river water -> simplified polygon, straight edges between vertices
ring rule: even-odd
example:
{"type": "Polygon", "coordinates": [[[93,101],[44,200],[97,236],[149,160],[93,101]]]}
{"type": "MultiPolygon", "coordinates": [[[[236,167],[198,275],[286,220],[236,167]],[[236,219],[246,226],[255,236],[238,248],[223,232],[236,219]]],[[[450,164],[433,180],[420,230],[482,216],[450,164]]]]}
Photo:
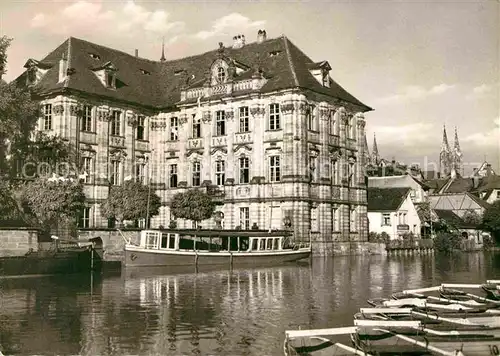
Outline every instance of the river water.
{"type": "Polygon", "coordinates": [[[361,307],[366,307],[367,298],[383,297],[400,290],[431,286],[444,282],[479,283],[489,279],[500,279],[500,253],[471,253],[448,257],[436,255],[416,256],[381,256],[317,258],[308,263],[266,268],[202,271],[194,272],[192,268],[175,270],[155,269],[124,270],[108,275],[78,275],[59,277],[0,279],[0,349],[4,354],[45,355],[282,355],[284,335],[286,329],[335,327],[352,325],[354,313],[361,307]]]}

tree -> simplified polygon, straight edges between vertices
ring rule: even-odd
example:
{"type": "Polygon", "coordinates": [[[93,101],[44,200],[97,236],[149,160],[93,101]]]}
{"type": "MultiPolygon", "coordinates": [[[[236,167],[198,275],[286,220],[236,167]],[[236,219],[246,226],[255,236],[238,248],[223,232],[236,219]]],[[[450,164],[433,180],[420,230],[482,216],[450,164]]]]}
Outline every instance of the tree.
{"type": "Polygon", "coordinates": [[[9,166],[7,160],[10,145],[21,145],[21,142],[25,142],[29,137],[36,125],[39,114],[39,104],[35,101],[31,99],[31,93],[27,88],[21,87],[15,82],[9,84],[2,80],[1,77],[5,72],[5,67],[7,60],[6,50],[12,40],[4,36],[0,37],[0,175],[8,174],[9,166]]]}
{"type": "Polygon", "coordinates": [[[462,217],[462,219],[466,224],[474,226],[477,226],[481,224],[482,218],[480,214],[479,214],[475,211],[471,209],[472,210],[467,210],[462,217]]]}
{"type": "Polygon", "coordinates": [[[66,141],[59,136],[50,136],[42,132],[37,132],[30,137],[21,138],[11,145],[11,154],[13,163],[22,162],[23,164],[20,172],[18,171],[19,167],[11,166],[11,173],[21,174],[22,178],[27,179],[47,175],[51,177],[53,173],[59,176],[76,175],[80,165],[76,161],[76,149],[66,141]]]}
{"type": "Polygon", "coordinates": [[[481,225],[483,229],[491,233],[497,243],[500,243],[500,200],[499,200],[490,205],[485,211],[483,215],[482,223],[481,225]]]}
{"type": "Polygon", "coordinates": [[[153,191],[151,191],[149,187],[144,185],[139,182],[129,181],[125,181],[123,185],[117,186],[112,186],[110,189],[108,198],[101,206],[101,210],[104,216],[118,220],[120,223],[126,220],[146,219],[148,216],[148,206],[149,208],[149,216],[157,215],[161,206],[161,198],[153,191]]]}
{"type": "Polygon", "coordinates": [[[12,39],[5,36],[1,36],[3,37],[0,37],[0,80],[2,79],[3,73],[4,75],[6,71],[5,69],[7,61],[7,57],[6,52],[12,40],[12,39]]]}
{"type": "Polygon", "coordinates": [[[85,197],[82,184],[76,180],[66,179],[49,180],[43,178],[39,178],[22,184],[20,188],[20,197],[24,210],[25,214],[30,215],[34,218],[35,224],[44,230],[49,230],[54,227],[58,226],[61,222],[75,222],[78,215],[84,207],[85,197]]]}
{"type": "Polygon", "coordinates": [[[194,221],[196,227],[202,220],[209,219],[214,214],[216,203],[212,200],[211,196],[204,191],[197,189],[191,189],[184,192],[175,194],[172,199],[169,205],[172,213],[175,217],[194,221]]]}

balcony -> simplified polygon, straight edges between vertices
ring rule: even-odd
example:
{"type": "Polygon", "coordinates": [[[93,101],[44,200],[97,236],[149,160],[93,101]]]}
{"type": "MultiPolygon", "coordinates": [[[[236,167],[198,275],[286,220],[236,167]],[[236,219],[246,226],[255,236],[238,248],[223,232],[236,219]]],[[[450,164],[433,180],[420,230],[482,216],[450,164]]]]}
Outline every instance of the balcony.
{"type": "Polygon", "coordinates": [[[189,138],[187,142],[187,145],[188,149],[196,149],[203,148],[203,139],[201,138],[189,138]]]}
{"type": "Polygon", "coordinates": [[[357,144],[356,140],[347,138],[349,139],[346,140],[346,148],[350,150],[357,150],[357,144]]]}
{"type": "Polygon", "coordinates": [[[339,136],[334,135],[330,135],[329,140],[329,145],[338,147],[340,144],[339,136]]]}
{"type": "Polygon", "coordinates": [[[245,133],[235,133],[234,136],[234,142],[235,144],[252,143],[253,141],[253,136],[251,133],[247,132],[245,133]]]}
{"type": "Polygon", "coordinates": [[[215,136],[217,137],[212,137],[212,143],[211,145],[212,147],[225,146],[227,145],[227,137],[225,136],[215,136]]]}
{"type": "Polygon", "coordinates": [[[149,142],[141,141],[136,141],[135,144],[135,149],[139,151],[149,151],[149,142]]]}
{"type": "Polygon", "coordinates": [[[208,97],[216,95],[230,95],[236,93],[240,91],[257,90],[261,88],[268,81],[264,78],[255,78],[241,81],[225,83],[226,84],[219,84],[209,87],[199,87],[181,91],[181,101],[192,99],[196,99],[200,97],[208,97]]]}
{"type": "Polygon", "coordinates": [[[115,147],[125,147],[125,138],[120,136],[110,136],[109,141],[109,145],[115,147]]]}
{"type": "Polygon", "coordinates": [[[97,144],[97,134],[93,132],[87,132],[83,131],[81,132],[80,133],[80,142],[82,143],[94,145],[97,144]]]}

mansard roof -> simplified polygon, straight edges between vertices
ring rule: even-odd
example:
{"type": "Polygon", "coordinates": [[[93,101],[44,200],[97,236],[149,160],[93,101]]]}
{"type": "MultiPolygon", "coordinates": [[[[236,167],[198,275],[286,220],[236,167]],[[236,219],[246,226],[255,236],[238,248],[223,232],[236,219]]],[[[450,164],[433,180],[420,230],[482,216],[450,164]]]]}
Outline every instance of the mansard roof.
{"type": "Polygon", "coordinates": [[[408,195],[410,193],[411,189],[407,187],[387,188],[376,188],[368,187],[367,192],[368,210],[373,212],[378,211],[394,211],[398,210],[401,205],[408,195]]]}
{"type": "MultiPolygon", "coordinates": [[[[68,58],[68,68],[75,69],[66,81],[59,82],[59,65],[53,65],[34,88],[38,95],[46,95],[63,90],[100,96],[112,100],[123,101],[155,109],[174,107],[180,101],[182,88],[203,82],[212,64],[221,54],[219,49],[197,55],[169,61],[153,61],[73,37],[72,36],[44,58],[41,63],[58,63],[62,56],[68,58]],[[97,68],[102,68],[110,63],[117,69],[117,89],[106,88],[93,72],[97,68]]],[[[277,38],[267,40],[260,43],[255,42],[247,44],[240,48],[223,48],[223,55],[248,68],[237,76],[235,80],[251,77],[257,66],[268,81],[258,92],[266,93],[284,89],[299,88],[306,90],[314,96],[340,105],[344,102],[356,106],[359,111],[365,112],[373,109],[360,102],[332,79],[329,87],[322,86],[313,76],[308,69],[316,64],[286,37],[282,36],[277,38]]],[[[16,79],[21,86],[26,77],[26,72],[16,79]]]]}

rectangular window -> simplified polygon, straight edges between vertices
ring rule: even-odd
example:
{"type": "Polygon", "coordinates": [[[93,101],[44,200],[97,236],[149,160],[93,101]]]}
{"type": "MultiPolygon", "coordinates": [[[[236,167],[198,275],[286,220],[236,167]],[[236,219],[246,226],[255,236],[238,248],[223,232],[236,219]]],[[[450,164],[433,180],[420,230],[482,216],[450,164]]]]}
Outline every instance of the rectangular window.
{"type": "Polygon", "coordinates": [[[357,231],[357,223],[356,219],[357,215],[356,213],[356,209],[351,209],[350,212],[350,231],[357,231]]]}
{"type": "Polygon", "coordinates": [[[142,184],[145,184],[145,164],[143,163],[138,163],[140,164],[136,164],[136,173],[135,171],[136,177],[136,182],[138,182],[142,184]]]}
{"type": "Polygon", "coordinates": [[[497,199],[500,199],[500,191],[497,191],[496,194],[497,199]]]}
{"type": "Polygon", "coordinates": [[[216,114],[216,136],[222,136],[226,134],[225,125],[225,111],[217,111],[216,114]]]}
{"type": "Polygon", "coordinates": [[[280,120],[280,109],[279,104],[275,103],[276,104],[270,104],[269,121],[269,130],[277,130],[281,129],[280,120]]]}
{"type": "Polygon", "coordinates": [[[82,163],[83,175],[86,177],[83,179],[84,183],[91,183],[92,170],[92,158],[90,157],[83,157],[82,159],[82,163]]]}
{"type": "Polygon", "coordinates": [[[239,184],[244,184],[249,183],[249,158],[245,157],[241,157],[239,160],[240,182],[239,180],[239,184]]]}
{"type": "Polygon", "coordinates": [[[198,161],[194,161],[192,167],[192,186],[200,186],[201,184],[201,163],[198,161]]]}
{"type": "Polygon", "coordinates": [[[106,83],[108,88],[113,88],[114,86],[114,74],[109,72],[107,72],[106,75],[106,83]]]}
{"type": "Polygon", "coordinates": [[[338,181],[337,176],[337,171],[338,173],[337,166],[337,160],[331,160],[330,166],[331,170],[330,175],[331,179],[331,183],[333,184],[337,184],[338,181]]]}
{"type": "Polygon", "coordinates": [[[110,133],[113,136],[120,136],[121,132],[121,112],[116,110],[112,111],[112,115],[110,123],[111,124],[110,133]]]}
{"type": "Polygon", "coordinates": [[[336,135],[336,126],[335,113],[336,112],[332,111],[330,117],[330,134],[332,135],[336,135]]]}
{"type": "Polygon", "coordinates": [[[81,131],[88,132],[92,132],[92,107],[87,105],[86,104],[83,108],[81,123],[81,131]]]}
{"type": "Polygon", "coordinates": [[[313,106],[309,106],[307,110],[306,116],[307,120],[307,126],[309,131],[315,131],[317,130],[316,125],[314,113],[314,108],[313,106]]]}
{"type": "Polygon", "coordinates": [[[391,226],[391,220],[390,213],[383,213],[382,216],[382,226],[391,226]]]}
{"type": "Polygon", "coordinates": [[[239,131],[240,133],[249,132],[249,108],[245,106],[246,107],[240,107],[239,110],[239,131]]]}
{"type": "Polygon", "coordinates": [[[44,121],[43,126],[44,130],[52,130],[52,104],[45,104],[44,107],[44,117],[43,115],[44,121]]]}
{"type": "Polygon", "coordinates": [[[114,160],[112,161],[111,162],[111,172],[110,183],[113,185],[120,185],[121,179],[121,162],[114,160]]]}
{"type": "Polygon", "coordinates": [[[89,228],[90,226],[90,216],[91,208],[89,207],[84,207],[81,212],[79,217],[78,226],[78,227],[83,228],[89,228]]]}
{"type": "Polygon", "coordinates": [[[310,174],[310,182],[314,182],[316,181],[317,163],[317,157],[315,156],[310,156],[310,162],[309,166],[310,174]]]}
{"type": "Polygon", "coordinates": [[[246,230],[250,229],[250,222],[249,207],[241,207],[239,211],[240,211],[240,225],[241,229],[246,230]]]}
{"type": "Polygon", "coordinates": [[[177,168],[177,164],[171,164],[169,167],[169,184],[170,188],[176,188],[178,183],[178,177],[177,168]]]}
{"type": "Polygon", "coordinates": [[[340,231],[340,212],[339,208],[333,208],[332,211],[332,231],[336,232],[339,231],[340,231]]]}
{"type": "Polygon", "coordinates": [[[136,139],[139,140],[145,140],[145,117],[143,116],[139,116],[137,121],[136,134],[136,139]]]}
{"type": "Polygon", "coordinates": [[[271,156],[269,161],[270,175],[270,181],[273,182],[279,182],[281,177],[280,174],[280,156],[271,156]]]}
{"type": "Polygon", "coordinates": [[[318,220],[318,208],[316,207],[314,207],[310,209],[311,219],[311,231],[319,231],[318,220]]]}
{"type": "Polygon", "coordinates": [[[173,117],[171,118],[170,119],[170,141],[177,141],[178,139],[178,119],[177,117],[173,117]]]}
{"type": "Polygon", "coordinates": [[[192,137],[195,138],[201,138],[201,121],[199,117],[198,118],[196,114],[193,114],[192,117],[192,137]]]}
{"type": "Polygon", "coordinates": [[[225,181],[225,161],[219,160],[217,162],[216,160],[216,165],[215,169],[216,173],[216,184],[219,186],[223,186],[225,181]]]}

